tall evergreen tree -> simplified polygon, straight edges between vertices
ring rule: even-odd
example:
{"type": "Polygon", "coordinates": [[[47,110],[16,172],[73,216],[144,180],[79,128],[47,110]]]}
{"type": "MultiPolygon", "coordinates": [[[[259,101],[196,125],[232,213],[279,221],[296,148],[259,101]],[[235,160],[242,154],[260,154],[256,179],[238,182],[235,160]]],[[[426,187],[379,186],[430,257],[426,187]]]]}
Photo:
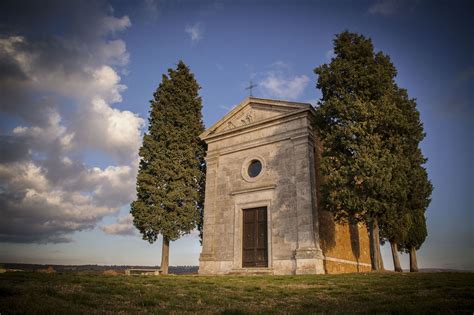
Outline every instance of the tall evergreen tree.
{"type": "Polygon", "coordinates": [[[335,37],[334,44],[335,57],[329,63],[314,69],[318,76],[317,87],[322,90],[322,98],[317,109],[317,128],[324,145],[321,163],[321,168],[324,179],[321,188],[321,205],[334,214],[336,220],[341,221],[352,219],[365,222],[369,226],[372,269],[377,270],[384,268],[380,252],[379,222],[395,204],[406,199],[406,192],[401,188],[406,181],[405,176],[395,176],[400,167],[398,162],[399,156],[397,150],[400,140],[399,131],[403,116],[400,108],[396,106],[393,100],[397,90],[394,80],[396,70],[388,56],[380,52],[374,53],[372,42],[363,36],[345,31],[335,37]]]}
{"type": "Polygon", "coordinates": [[[169,242],[177,239],[200,225],[203,207],[205,172],[204,156],[205,152],[205,143],[198,137],[204,130],[201,111],[202,107],[201,100],[198,94],[199,86],[190,69],[180,60],[176,69],[168,69],[168,75],[162,75],[162,81],[154,94],[154,98],[151,102],[148,132],[143,136],[143,144],[139,152],[141,159],[137,179],[137,199],[131,203],[131,213],[134,217],[133,222],[142,235],[143,239],[151,243],[155,242],[161,233],[163,241],[161,268],[164,274],[168,274],[169,256],[169,242]]]}
{"type": "Polygon", "coordinates": [[[422,155],[419,149],[412,159],[412,170],[410,176],[410,193],[408,197],[408,207],[410,211],[408,212],[410,223],[406,236],[399,244],[400,249],[410,254],[410,272],[417,272],[418,268],[416,256],[416,250],[418,250],[424,242],[427,236],[427,232],[425,212],[431,200],[430,198],[433,188],[431,183],[428,178],[426,170],[422,165],[425,160],[422,155]]]}
{"type": "Polygon", "coordinates": [[[427,236],[426,220],[425,213],[431,201],[431,195],[433,187],[428,177],[427,171],[423,166],[427,160],[423,155],[419,146],[425,135],[423,131],[423,126],[420,119],[415,100],[409,99],[405,90],[400,90],[401,97],[401,101],[405,114],[406,119],[412,128],[408,132],[411,134],[406,136],[405,157],[409,165],[407,176],[408,183],[407,188],[406,214],[408,215],[409,222],[405,236],[401,240],[397,242],[401,250],[409,253],[410,257],[410,271],[414,272],[418,271],[416,252],[424,242],[427,236]]]}
{"type": "Polygon", "coordinates": [[[344,32],[336,36],[334,43],[335,56],[330,62],[315,69],[318,78],[317,87],[321,89],[323,96],[317,110],[317,128],[324,145],[321,167],[324,179],[321,191],[322,206],[334,213],[336,220],[344,221],[350,219],[362,220],[368,225],[370,233],[372,269],[383,269],[379,241],[389,241],[392,247],[395,269],[402,271],[398,259],[398,245],[403,243],[402,248],[412,253],[425,240],[421,236],[426,228],[414,224],[422,219],[418,214],[426,210],[431,192],[431,185],[422,164],[426,162],[418,146],[424,135],[415,100],[409,98],[406,90],[399,88],[394,81],[396,70],[389,57],[380,52],[374,53],[371,40],[354,33],[344,32]]]}
{"type": "MultiPolygon", "coordinates": [[[[391,136],[389,142],[392,146],[392,150],[398,155],[398,159],[397,163],[398,169],[392,176],[399,179],[397,190],[402,193],[398,195],[399,200],[395,200],[391,207],[388,208],[384,216],[380,221],[381,225],[381,241],[389,241],[392,251],[395,271],[402,271],[398,256],[398,245],[405,241],[414,227],[412,224],[415,224],[412,216],[420,210],[424,212],[428,206],[432,188],[431,184],[428,179],[426,171],[422,166],[426,161],[421,152],[419,145],[425,135],[423,131],[423,126],[420,120],[419,113],[416,107],[416,100],[408,98],[407,91],[397,87],[392,100],[397,107],[399,113],[397,134],[391,136]]],[[[424,228],[421,229],[426,231],[426,225],[423,221],[424,228]]],[[[391,183],[397,183],[396,179],[391,183]]]]}

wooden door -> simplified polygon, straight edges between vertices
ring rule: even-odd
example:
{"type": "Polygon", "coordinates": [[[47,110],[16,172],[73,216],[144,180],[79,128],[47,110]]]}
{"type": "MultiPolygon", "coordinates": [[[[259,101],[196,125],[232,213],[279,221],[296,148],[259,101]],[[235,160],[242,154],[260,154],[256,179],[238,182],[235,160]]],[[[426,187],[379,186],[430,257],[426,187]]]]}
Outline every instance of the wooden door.
{"type": "Polygon", "coordinates": [[[243,259],[242,263],[243,267],[268,267],[268,252],[267,229],[267,207],[260,207],[262,208],[243,209],[243,242],[242,255],[243,259]]]}

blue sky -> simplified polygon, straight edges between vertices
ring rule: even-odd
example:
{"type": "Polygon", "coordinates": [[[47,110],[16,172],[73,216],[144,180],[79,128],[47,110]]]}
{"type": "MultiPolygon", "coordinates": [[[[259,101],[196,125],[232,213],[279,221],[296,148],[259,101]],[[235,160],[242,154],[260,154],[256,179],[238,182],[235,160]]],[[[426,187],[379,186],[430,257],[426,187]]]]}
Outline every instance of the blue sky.
{"type": "MultiPolygon", "coordinates": [[[[293,100],[314,103],[322,96],[315,86],[314,68],[331,60],[333,36],[346,29],[372,38],[375,48],[389,55],[398,70],[397,83],[408,90],[410,96],[416,98],[427,135],[421,148],[428,159],[427,168],[434,187],[432,202],[427,212],[429,235],[418,256],[420,267],[474,269],[473,190],[472,136],[474,71],[472,28],[473,3],[469,1],[386,0],[364,1],[202,1],[131,1],[64,3],[50,0],[46,5],[24,2],[2,3],[0,30],[0,82],[2,86],[0,105],[0,217],[0,261],[81,264],[160,264],[161,240],[150,246],[130,226],[128,203],[133,199],[137,158],[136,153],[146,126],[150,100],[164,73],[181,59],[190,66],[202,88],[203,114],[206,127],[210,126],[248,95],[245,89],[251,79],[257,86],[253,96],[293,100]]],[[[200,248],[195,232],[171,244],[171,265],[197,265],[200,248]]],[[[383,248],[386,267],[392,266],[389,251],[383,248]]],[[[401,260],[407,266],[405,254],[401,260]]]]}

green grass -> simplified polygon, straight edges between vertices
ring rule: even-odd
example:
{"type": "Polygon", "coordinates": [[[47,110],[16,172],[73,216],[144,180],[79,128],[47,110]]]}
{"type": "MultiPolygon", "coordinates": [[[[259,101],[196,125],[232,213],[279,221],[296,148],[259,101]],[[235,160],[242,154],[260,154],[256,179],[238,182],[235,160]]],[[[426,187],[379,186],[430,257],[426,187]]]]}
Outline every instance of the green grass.
{"type": "Polygon", "coordinates": [[[170,313],[174,314],[191,313],[243,314],[248,313],[296,313],[300,314],[315,313],[372,313],[377,312],[388,313],[455,313],[464,312],[472,314],[474,310],[474,273],[431,273],[405,274],[383,273],[306,276],[218,276],[214,277],[194,276],[109,276],[92,274],[66,273],[47,274],[23,272],[0,273],[0,314],[33,313],[46,314],[69,313],[170,313]]]}

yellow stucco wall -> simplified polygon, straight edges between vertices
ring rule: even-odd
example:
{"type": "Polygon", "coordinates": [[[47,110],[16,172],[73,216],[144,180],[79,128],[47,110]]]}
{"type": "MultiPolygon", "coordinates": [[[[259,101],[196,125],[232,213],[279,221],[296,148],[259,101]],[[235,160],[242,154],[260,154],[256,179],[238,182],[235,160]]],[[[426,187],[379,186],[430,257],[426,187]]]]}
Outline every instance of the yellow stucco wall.
{"type": "Polygon", "coordinates": [[[350,273],[363,272],[369,272],[371,271],[371,267],[359,265],[355,265],[330,261],[325,261],[325,262],[324,266],[326,273],[331,274],[350,273]]]}
{"type": "MultiPolygon", "coordinates": [[[[325,257],[324,266],[326,273],[364,272],[370,271],[370,248],[368,232],[364,224],[346,223],[345,224],[335,223],[332,213],[322,210],[318,203],[318,208],[320,244],[325,257]]],[[[319,191],[323,178],[320,171],[320,160],[322,148],[320,141],[316,138],[315,152],[316,184],[317,200],[321,200],[319,191]]]]}
{"type": "Polygon", "coordinates": [[[319,212],[319,221],[320,243],[324,254],[327,258],[325,261],[325,269],[326,273],[361,272],[370,271],[370,256],[369,238],[366,227],[360,224],[339,224],[335,223],[331,213],[326,211],[319,212]]]}

